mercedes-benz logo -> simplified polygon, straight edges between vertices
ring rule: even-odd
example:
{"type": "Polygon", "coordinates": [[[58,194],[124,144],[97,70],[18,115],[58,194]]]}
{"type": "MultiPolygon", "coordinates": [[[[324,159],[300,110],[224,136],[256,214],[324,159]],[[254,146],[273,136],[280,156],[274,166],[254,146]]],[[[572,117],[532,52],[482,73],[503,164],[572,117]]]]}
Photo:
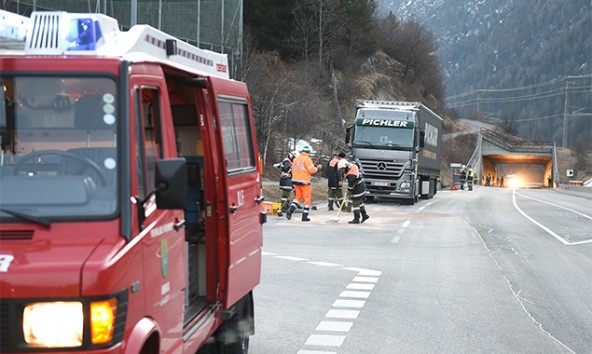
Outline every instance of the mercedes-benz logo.
{"type": "Polygon", "coordinates": [[[382,162],[377,163],[377,169],[383,171],[387,169],[387,165],[386,163],[381,161],[382,162]]]}

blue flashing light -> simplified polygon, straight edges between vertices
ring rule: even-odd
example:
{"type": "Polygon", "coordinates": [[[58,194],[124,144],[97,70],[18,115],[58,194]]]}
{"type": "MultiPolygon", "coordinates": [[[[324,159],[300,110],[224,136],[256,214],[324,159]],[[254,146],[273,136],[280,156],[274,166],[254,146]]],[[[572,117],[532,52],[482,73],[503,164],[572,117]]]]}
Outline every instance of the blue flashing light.
{"type": "Polygon", "coordinates": [[[92,51],[96,50],[98,41],[102,38],[102,34],[100,24],[96,19],[90,18],[74,18],[70,20],[68,34],[66,38],[66,51],[92,51]]]}

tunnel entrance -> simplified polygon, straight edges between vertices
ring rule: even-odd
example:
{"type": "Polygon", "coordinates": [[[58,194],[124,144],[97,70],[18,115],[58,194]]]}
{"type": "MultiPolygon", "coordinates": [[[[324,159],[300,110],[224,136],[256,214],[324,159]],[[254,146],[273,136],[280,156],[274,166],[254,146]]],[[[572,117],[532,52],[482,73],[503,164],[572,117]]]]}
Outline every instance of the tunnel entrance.
{"type": "Polygon", "coordinates": [[[490,175],[492,182],[499,186],[508,187],[508,180],[514,178],[516,184],[523,187],[536,188],[546,187],[549,183],[548,177],[552,174],[552,169],[553,165],[551,156],[539,156],[515,154],[508,154],[504,155],[498,154],[486,155],[482,156],[483,168],[483,172],[482,176],[490,175]]]}
{"type": "Polygon", "coordinates": [[[554,168],[554,146],[544,145],[534,145],[530,143],[517,143],[491,131],[483,129],[480,134],[476,149],[469,163],[479,175],[480,183],[484,185],[488,175],[490,176],[490,185],[508,187],[510,180],[521,187],[534,188],[548,187],[555,177],[554,168]]]}

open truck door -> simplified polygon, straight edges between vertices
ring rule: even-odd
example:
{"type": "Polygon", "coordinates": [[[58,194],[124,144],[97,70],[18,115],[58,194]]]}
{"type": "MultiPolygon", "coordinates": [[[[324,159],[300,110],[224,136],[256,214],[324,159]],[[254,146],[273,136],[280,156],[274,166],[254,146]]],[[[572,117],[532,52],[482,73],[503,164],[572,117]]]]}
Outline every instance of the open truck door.
{"type": "Polygon", "coordinates": [[[259,216],[261,212],[260,204],[263,200],[261,193],[261,177],[257,165],[256,139],[253,118],[246,85],[242,83],[222,81],[216,78],[210,79],[217,107],[222,146],[220,160],[225,161],[223,175],[226,197],[224,203],[219,207],[226,208],[228,214],[226,221],[228,240],[228,245],[225,264],[226,270],[226,288],[225,307],[229,307],[249,292],[260,280],[260,271],[261,266],[262,230],[261,220],[259,216]]]}

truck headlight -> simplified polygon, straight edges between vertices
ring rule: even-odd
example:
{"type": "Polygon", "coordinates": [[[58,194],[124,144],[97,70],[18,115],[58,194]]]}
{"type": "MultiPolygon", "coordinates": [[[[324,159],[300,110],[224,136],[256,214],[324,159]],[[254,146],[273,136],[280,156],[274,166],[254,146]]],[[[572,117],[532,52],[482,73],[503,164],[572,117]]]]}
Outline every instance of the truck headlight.
{"type": "MultiPolygon", "coordinates": [[[[26,343],[35,347],[56,348],[81,347],[84,342],[84,328],[85,324],[83,303],[78,301],[58,301],[54,302],[39,302],[26,305],[23,311],[23,336],[26,343]]],[[[89,306],[90,344],[95,345],[107,344],[112,341],[114,334],[118,301],[116,297],[105,300],[93,301],[85,305],[89,306]]]]}
{"type": "Polygon", "coordinates": [[[47,302],[43,303],[33,303],[26,306],[23,312],[23,332],[25,341],[29,344],[44,347],[76,347],[82,345],[83,337],[83,327],[84,323],[83,314],[83,306],[81,302],[47,302]]]}
{"type": "Polygon", "coordinates": [[[408,182],[401,182],[400,187],[402,189],[409,189],[410,187],[410,183],[408,182]]]}

